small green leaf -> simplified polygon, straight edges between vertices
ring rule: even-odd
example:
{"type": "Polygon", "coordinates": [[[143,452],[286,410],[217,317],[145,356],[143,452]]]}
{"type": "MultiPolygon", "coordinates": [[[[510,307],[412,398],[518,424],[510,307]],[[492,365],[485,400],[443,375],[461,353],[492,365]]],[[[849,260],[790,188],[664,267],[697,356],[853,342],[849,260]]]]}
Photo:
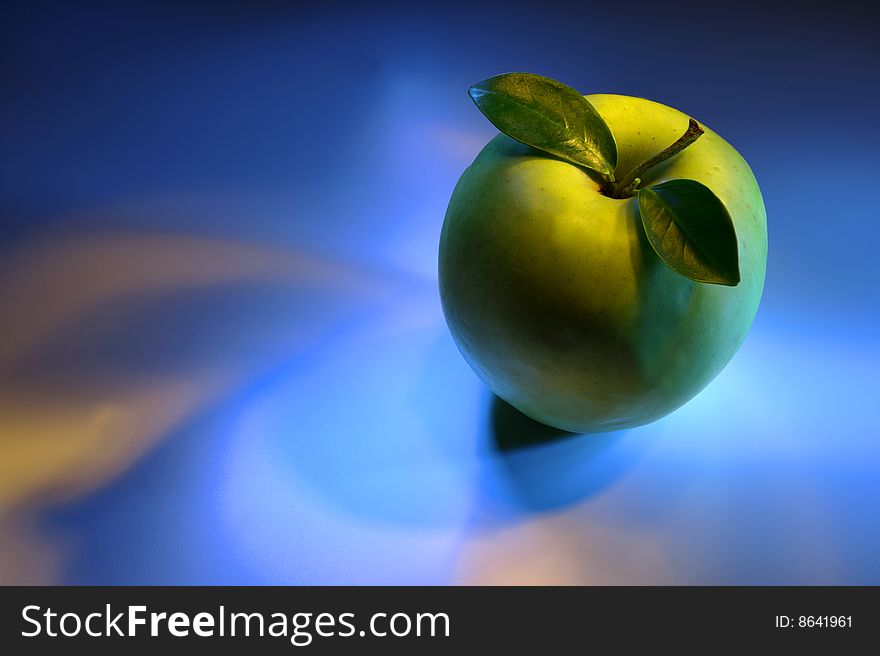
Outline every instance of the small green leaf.
{"type": "Polygon", "coordinates": [[[731,217],[723,204],[712,191],[699,182],[681,179],[638,190],[638,203],[641,220],[650,243],[661,259],[673,270],[696,281],[734,286],[740,282],[737,239],[731,217]]]}
{"type": "Polygon", "coordinates": [[[527,73],[509,73],[488,78],[469,88],[469,95],[483,114],[502,132],[520,142],[574,164],[611,176],[617,163],[617,147],[610,129],[589,101],[574,89],[549,78],[527,73]]]}

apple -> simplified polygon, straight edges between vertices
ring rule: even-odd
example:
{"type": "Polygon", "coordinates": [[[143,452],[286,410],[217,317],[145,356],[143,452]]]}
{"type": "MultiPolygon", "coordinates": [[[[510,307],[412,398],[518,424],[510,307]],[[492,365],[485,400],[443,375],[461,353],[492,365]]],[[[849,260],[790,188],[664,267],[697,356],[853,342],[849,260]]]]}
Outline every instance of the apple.
{"type": "MultiPolygon", "coordinates": [[[[691,399],[721,371],[743,342],[756,314],[764,285],[767,251],[766,213],[758,184],[746,161],[723,139],[703,125],[703,134],[685,149],[653,168],[640,183],[643,187],[681,178],[698,182],[713,192],[729,213],[735,233],[739,272],[738,284],[709,284],[692,279],[667,266],[645,235],[636,196],[617,198],[608,193],[608,178],[500,134],[491,140],[464,172],[452,194],[440,235],[439,280],[442,308],[452,336],[466,361],[495,394],[538,422],[577,433],[609,431],[642,425],[661,418],[691,399]]],[[[671,107],[637,97],[603,94],[584,96],[607,124],[617,145],[616,179],[678,139],[689,125],[689,116],[671,107]]]]}

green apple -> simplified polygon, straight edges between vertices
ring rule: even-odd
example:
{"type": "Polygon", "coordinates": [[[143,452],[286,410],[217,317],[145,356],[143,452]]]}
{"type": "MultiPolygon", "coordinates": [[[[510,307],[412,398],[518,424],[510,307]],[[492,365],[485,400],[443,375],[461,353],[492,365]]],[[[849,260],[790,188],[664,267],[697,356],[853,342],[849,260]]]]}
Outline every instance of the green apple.
{"type": "MultiPolygon", "coordinates": [[[[651,170],[641,186],[677,179],[695,180],[711,190],[730,213],[738,251],[739,284],[728,285],[700,283],[673,270],[655,252],[641,224],[637,197],[611,198],[600,176],[500,134],[488,143],[455,187],[442,228],[439,255],[440,296],[447,323],[464,358],[494,393],[535,420],[573,432],[598,432],[637,426],[659,419],[691,399],[721,371],[744,340],[758,308],[764,282],[767,251],[766,214],[758,184],[746,161],[722,138],[704,126],[704,134],[684,150],[651,170]]],[[[678,139],[689,125],[689,115],[647,99],[615,95],[588,95],[587,99],[609,127],[617,146],[616,179],[678,139]]]]}

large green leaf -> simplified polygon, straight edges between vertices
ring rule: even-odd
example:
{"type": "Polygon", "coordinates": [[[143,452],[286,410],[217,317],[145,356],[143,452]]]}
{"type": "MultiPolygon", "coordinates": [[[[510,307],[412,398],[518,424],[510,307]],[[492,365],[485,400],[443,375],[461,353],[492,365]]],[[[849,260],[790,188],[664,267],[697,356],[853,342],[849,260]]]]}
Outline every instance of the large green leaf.
{"type": "Polygon", "coordinates": [[[695,180],[674,180],[640,190],[638,194],[638,203],[641,220],[650,243],[662,260],[675,271],[696,281],[734,286],[740,282],[737,239],[732,220],[726,208],[710,189],[695,180]]]}
{"type": "Polygon", "coordinates": [[[487,118],[502,132],[520,142],[580,166],[611,176],[617,163],[617,147],[610,129],[589,101],[574,89],[549,78],[527,73],[509,73],[491,77],[469,88],[469,95],[487,118]]]}

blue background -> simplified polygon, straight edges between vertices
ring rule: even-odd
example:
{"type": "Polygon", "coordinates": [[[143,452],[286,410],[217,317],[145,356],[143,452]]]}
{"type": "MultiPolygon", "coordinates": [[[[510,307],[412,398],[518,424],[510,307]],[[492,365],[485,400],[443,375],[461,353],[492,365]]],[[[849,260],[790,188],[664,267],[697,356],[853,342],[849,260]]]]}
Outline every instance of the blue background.
{"type": "Polygon", "coordinates": [[[440,6],[247,3],[212,6],[6,3],[0,21],[0,480],[0,582],[125,583],[485,583],[880,584],[880,431],[878,421],[878,173],[876,16],[841,4],[777,11],[766,3],[557,6],[546,3],[440,6]],[[764,193],[771,241],[765,295],[751,335],[727,369],[695,400],[653,425],[616,433],[559,437],[493,399],[460,357],[445,327],[437,294],[436,251],[445,207],[458,176],[495,132],[464,93],[472,82],[512,69],[554,76],[583,92],[640,95],[684,110],[726,138],[749,161],[764,193]]]}

